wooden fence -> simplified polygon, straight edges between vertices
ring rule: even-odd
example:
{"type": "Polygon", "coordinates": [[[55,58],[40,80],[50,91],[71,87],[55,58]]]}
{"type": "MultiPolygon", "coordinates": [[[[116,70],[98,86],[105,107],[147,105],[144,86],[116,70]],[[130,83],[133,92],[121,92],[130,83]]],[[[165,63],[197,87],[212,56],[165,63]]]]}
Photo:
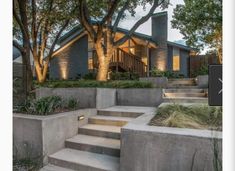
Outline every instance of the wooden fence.
{"type": "Polygon", "coordinates": [[[211,55],[191,55],[189,59],[189,66],[190,68],[189,73],[190,77],[194,77],[194,73],[199,70],[202,66],[208,66],[210,64],[218,64],[217,56],[213,54],[211,55]]]}

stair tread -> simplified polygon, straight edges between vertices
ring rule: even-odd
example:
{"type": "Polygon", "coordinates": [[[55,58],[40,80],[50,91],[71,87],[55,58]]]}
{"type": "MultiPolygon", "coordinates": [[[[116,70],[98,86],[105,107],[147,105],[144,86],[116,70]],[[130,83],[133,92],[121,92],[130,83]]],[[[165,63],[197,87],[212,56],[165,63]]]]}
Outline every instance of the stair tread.
{"type": "Polygon", "coordinates": [[[95,130],[109,132],[120,133],[121,131],[121,127],[119,126],[103,125],[93,124],[87,124],[81,127],[80,128],[80,129],[84,129],[95,130]]]}
{"type": "Polygon", "coordinates": [[[76,171],[74,170],[62,167],[57,166],[55,165],[49,164],[45,166],[41,169],[39,170],[42,171],[76,171]]]}
{"type": "Polygon", "coordinates": [[[93,136],[86,135],[80,134],[77,135],[71,138],[66,140],[66,142],[69,142],[82,144],[86,144],[95,146],[106,147],[114,149],[120,149],[120,140],[109,138],[93,136]]]}
{"type": "Polygon", "coordinates": [[[209,98],[206,97],[162,97],[165,99],[204,99],[202,100],[207,99],[209,98]]]}
{"type": "Polygon", "coordinates": [[[95,168],[104,169],[102,170],[118,171],[119,169],[119,159],[120,158],[111,156],[100,154],[83,151],[76,150],[68,148],[65,148],[49,156],[50,158],[54,158],[55,159],[77,164],[85,166],[89,166],[95,168]]]}
{"type": "Polygon", "coordinates": [[[107,120],[122,121],[126,121],[128,122],[134,119],[130,117],[123,117],[111,116],[107,116],[98,115],[89,117],[91,119],[98,119],[107,120]]]}

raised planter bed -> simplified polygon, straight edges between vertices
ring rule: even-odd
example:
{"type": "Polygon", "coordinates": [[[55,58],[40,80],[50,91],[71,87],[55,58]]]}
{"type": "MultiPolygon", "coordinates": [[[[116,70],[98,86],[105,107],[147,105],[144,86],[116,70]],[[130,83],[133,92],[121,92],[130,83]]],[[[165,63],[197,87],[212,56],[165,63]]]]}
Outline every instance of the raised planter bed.
{"type": "Polygon", "coordinates": [[[36,98],[40,98],[42,97],[56,95],[66,99],[70,98],[74,98],[78,100],[80,109],[81,108],[98,108],[98,109],[112,106],[116,105],[133,106],[157,106],[162,103],[162,89],[160,88],[122,88],[124,89],[118,88],[119,89],[111,88],[40,88],[36,90],[36,98]]]}
{"type": "Polygon", "coordinates": [[[182,171],[195,170],[214,170],[214,161],[216,160],[221,161],[222,155],[222,132],[215,131],[194,129],[180,128],[176,128],[153,126],[148,125],[149,121],[155,116],[155,111],[147,112],[143,115],[132,121],[122,128],[121,150],[120,167],[120,171],[136,171],[149,170],[153,171],[158,170],[178,170],[182,171]],[[217,160],[214,154],[215,150],[218,152],[218,156],[217,160]],[[215,144],[218,146],[215,149],[215,144]]]}
{"type": "Polygon", "coordinates": [[[61,113],[45,116],[32,115],[24,114],[13,114],[13,131],[14,151],[15,155],[19,158],[23,158],[27,156],[27,153],[30,153],[30,157],[36,157],[40,156],[44,157],[44,164],[48,163],[47,162],[47,156],[63,148],[64,148],[64,144],[65,140],[74,136],[78,133],[78,127],[82,126],[88,122],[88,116],[97,114],[96,109],[83,109],[69,112],[61,113]],[[82,116],[80,115],[84,115],[84,119],[78,122],[78,116],[82,116]]]}

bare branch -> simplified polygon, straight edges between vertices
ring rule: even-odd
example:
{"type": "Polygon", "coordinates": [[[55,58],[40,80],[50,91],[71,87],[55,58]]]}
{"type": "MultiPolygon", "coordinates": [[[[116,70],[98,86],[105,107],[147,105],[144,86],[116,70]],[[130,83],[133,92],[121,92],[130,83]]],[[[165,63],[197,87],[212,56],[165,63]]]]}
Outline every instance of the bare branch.
{"type": "Polygon", "coordinates": [[[115,42],[114,41],[114,45],[115,47],[119,46],[129,39],[140,25],[144,23],[151,17],[155,10],[161,3],[159,5],[158,1],[159,2],[158,0],[154,0],[154,3],[147,15],[143,16],[140,20],[138,20],[135,24],[130,30],[127,34],[120,39],[115,42]]]}
{"type": "Polygon", "coordinates": [[[113,26],[113,32],[116,33],[118,25],[122,17],[130,2],[130,0],[127,0],[124,5],[123,7],[118,14],[118,15],[113,26]]]}
{"type": "Polygon", "coordinates": [[[48,56],[48,60],[50,60],[52,56],[56,43],[57,45],[58,40],[60,37],[62,33],[68,25],[70,21],[69,19],[68,19],[61,28],[57,34],[54,41],[53,42],[50,49],[48,56]]]}

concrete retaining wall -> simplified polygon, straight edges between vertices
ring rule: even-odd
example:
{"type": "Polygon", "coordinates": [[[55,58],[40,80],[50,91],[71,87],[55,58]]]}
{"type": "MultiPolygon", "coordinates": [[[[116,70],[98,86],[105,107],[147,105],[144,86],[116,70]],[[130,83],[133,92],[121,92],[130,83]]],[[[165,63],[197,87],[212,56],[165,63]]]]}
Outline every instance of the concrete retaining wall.
{"type": "Polygon", "coordinates": [[[47,162],[47,156],[63,148],[64,148],[64,144],[65,140],[74,136],[78,133],[78,127],[88,123],[88,117],[96,114],[96,109],[83,109],[79,110],[57,114],[46,116],[40,116],[20,114],[13,114],[13,131],[14,151],[15,155],[20,158],[24,158],[29,151],[32,157],[44,156],[44,164],[48,163],[47,162]],[[78,116],[84,115],[85,119],[78,122],[78,116]]]}
{"type": "Polygon", "coordinates": [[[208,75],[200,75],[196,77],[196,81],[197,85],[201,88],[208,88],[209,84],[208,79],[209,81],[209,79],[208,75]]]}
{"type": "Polygon", "coordinates": [[[162,103],[162,89],[154,88],[138,88],[134,89],[117,89],[117,105],[132,106],[157,106],[162,103]]]}
{"type": "Polygon", "coordinates": [[[134,88],[122,89],[100,88],[40,88],[36,90],[36,98],[39,98],[47,96],[57,95],[62,97],[63,98],[74,98],[78,99],[80,108],[95,108],[99,109],[108,107],[116,105],[133,106],[157,106],[162,103],[162,89],[160,88],[134,88]]]}
{"type": "Polygon", "coordinates": [[[162,88],[166,88],[167,87],[168,79],[165,77],[143,77],[139,79],[141,80],[139,81],[148,81],[152,83],[155,87],[162,88]]]}
{"type": "Polygon", "coordinates": [[[104,88],[97,88],[96,101],[96,108],[99,109],[105,108],[109,107],[117,105],[116,104],[116,89],[104,88]]]}
{"type": "Polygon", "coordinates": [[[219,160],[221,160],[222,154],[222,132],[216,132],[212,133],[211,131],[203,130],[188,129],[174,128],[163,127],[149,126],[147,124],[154,115],[154,113],[149,114],[145,114],[131,122],[123,128],[121,134],[122,134],[121,145],[120,171],[159,171],[173,171],[171,170],[180,171],[187,171],[191,170],[195,171],[200,170],[213,170],[214,148],[213,140],[218,142],[219,160]]]}

